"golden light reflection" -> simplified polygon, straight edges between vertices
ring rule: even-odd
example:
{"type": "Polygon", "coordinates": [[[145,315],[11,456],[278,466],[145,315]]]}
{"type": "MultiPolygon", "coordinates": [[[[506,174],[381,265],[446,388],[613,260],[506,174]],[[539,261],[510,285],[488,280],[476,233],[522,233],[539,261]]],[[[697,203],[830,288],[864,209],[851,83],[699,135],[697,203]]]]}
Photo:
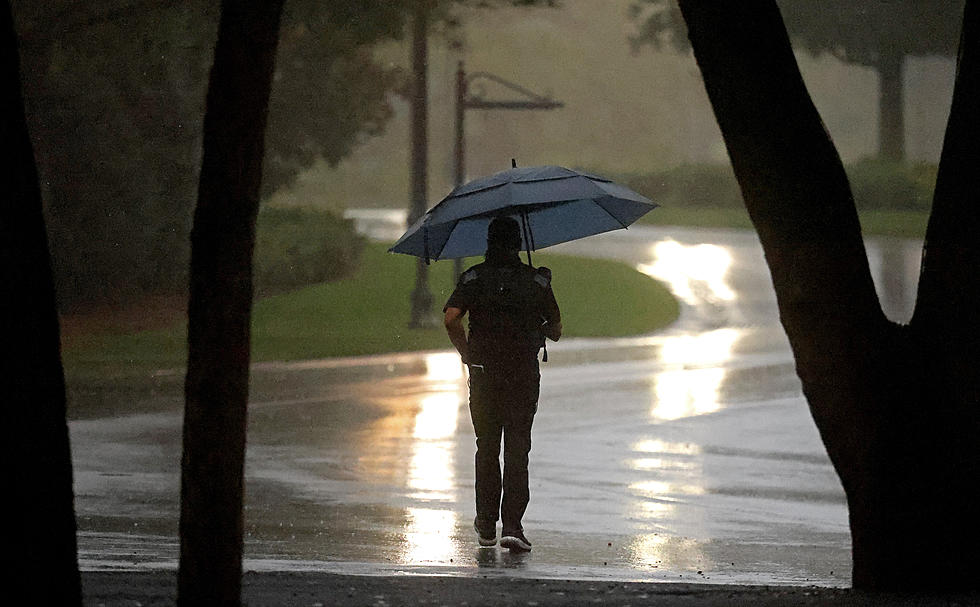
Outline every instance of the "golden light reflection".
{"type": "Polygon", "coordinates": [[[630,489],[636,494],[645,497],[655,498],[669,500],[678,495],[703,495],[705,490],[701,487],[693,485],[678,485],[662,481],[652,480],[647,480],[634,483],[630,485],[630,489]]]}
{"type": "Polygon", "coordinates": [[[421,410],[416,414],[413,437],[418,440],[432,440],[443,439],[453,436],[457,427],[459,404],[459,393],[454,392],[438,392],[424,397],[421,402],[421,410]]]}
{"type": "Polygon", "coordinates": [[[667,282],[675,296],[692,305],[703,302],[726,302],[735,300],[735,293],[726,282],[726,277],[733,260],[731,253],[724,247],[712,244],[684,245],[672,240],[665,240],[652,245],[650,253],[653,259],[651,263],[637,265],[638,270],[653,277],[667,282]]]}
{"type": "Polygon", "coordinates": [[[655,398],[651,412],[653,417],[665,420],[672,420],[711,413],[719,410],[718,392],[725,375],[724,369],[696,369],[686,370],[665,371],[658,374],[655,380],[655,398]]]}
{"type": "Polygon", "coordinates": [[[429,500],[451,500],[455,498],[453,490],[455,484],[454,463],[455,439],[460,401],[460,393],[453,383],[451,391],[440,391],[431,393],[422,398],[420,409],[416,415],[408,474],[408,487],[413,490],[411,497],[429,500]]]}
{"type": "Polygon", "coordinates": [[[632,492],[640,497],[645,498],[634,503],[632,516],[643,519],[666,520],[672,512],[674,507],[669,498],[672,488],[670,484],[663,481],[647,480],[633,483],[629,487],[632,492]]]}
{"type": "Polygon", "coordinates": [[[453,535],[457,521],[457,514],[451,510],[416,508],[407,508],[407,519],[406,540],[408,547],[405,557],[407,562],[415,564],[439,562],[447,562],[457,555],[458,551],[453,539],[453,535]]]}
{"type": "Polygon", "coordinates": [[[657,439],[647,439],[636,442],[631,446],[632,450],[643,453],[656,453],[682,455],[697,455],[701,453],[701,449],[699,445],[692,443],[682,443],[670,442],[657,439]]]}
{"type": "Polygon", "coordinates": [[[654,501],[642,501],[638,503],[638,512],[636,513],[640,518],[662,520],[667,519],[669,514],[673,511],[673,506],[667,503],[654,501]]]}
{"type": "Polygon", "coordinates": [[[705,495],[705,489],[697,484],[701,476],[702,462],[697,456],[701,454],[701,449],[697,444],[669,442],[657,439],[644,439],[633,444],[631,449],[642,454],[657,456],[636,458],[628,461],[629,468],[643,477],[628,486],[635,499],[630,502],[628,516],[642,520],[662,529],[673,527],[677,520],[690,520],[691,510],[680,511],[688,506],[691,496],[705,495]]]}
{"type": "MultiPolygon", "coordinates": [[[[465,399],[464,373],[458,355],[450,353],[433,353],[425,356],[426,371],[423,382],[425,392],[419,401],[413,429],[407,483],[409,497],[427,503],[455,501],[455,444],[460,405],[465,399]]],[[[411,507],[407,509],[405,536],[406,548],[404,558],[408,563],[447,562],[459,553],[452,539],[457,520],[455,509],[411,507]]]]}
{"type": "Polygon", "coordinates": [[[723,363],[731,359],[733,347],[740,337],[739,329],[725,328],[693,335],[684,335],[668,337],[664,342],[661,349],[660,356],[662,361],[669,364],[691,366],[700,366],[723,363]]]}
{"type": "Polygon", "coordinates": [[[670,489],[670,485],[665,482],[649,480],[651,481],[644,481],[631,484],[630,489],[639,494],[649,497],[658,497],[667,493],[670,489]]]}
{"type": "Polygon", "coordinates": [[[420,445],[414,450],[410,464],[408,484],[409,488],[415,490],[410,496],[416,498],[430,500],[451,500],[454,496],[453,490],[454,486],[452,451],[440,443],[425,443],[420,445]]]}
{"type": "Polygon", "coordinates": [[[426,372],[425,379],[434,382],[443,382],[452,383],[454,389],[459,381],[463,379],[463,367],[459,355],[454,353],[440,352],[425,355],[426,372]]]}
{"type": "Polygon", "coordinates": [[[652,569],[674,569],[699,570],[707,568],[708,564],[698,542],[692,539],[675,537],[658,533],[648,533],[637,537],[629,546],[630,558],[635,567],[648,567],[652,569]]]}
{"type": "Polygon", "coordinates": [[[690,469],[694,466],[690,462],[671,460],[660,458],[638,458],[630,461],[630,468],[634,470],[646,471],[651,470],[664,470],[668,469],[679,470],[690,469]]]}
{"type": "Polygon", "coordinates": [[[655,568],[665,567],[669,564],[664,561],[669,561],[666,554],[665,549],[668,539],[665,535],[652,533],[639,536],[631,543],[629,549],[634,563],[646,565],[655,568]]]}
{"type": "Polygon", "coordinates": [[[720,410],[719,392],[727,372],[721,365],[731,358],[734,346],[740,335],[737,329],[721,329],[700,334],[666,337],[662,346],[660,357],[666,368],[653,377],[654,394],[651,415],[657,419],[671,420],[714,412],[720,410]]]}

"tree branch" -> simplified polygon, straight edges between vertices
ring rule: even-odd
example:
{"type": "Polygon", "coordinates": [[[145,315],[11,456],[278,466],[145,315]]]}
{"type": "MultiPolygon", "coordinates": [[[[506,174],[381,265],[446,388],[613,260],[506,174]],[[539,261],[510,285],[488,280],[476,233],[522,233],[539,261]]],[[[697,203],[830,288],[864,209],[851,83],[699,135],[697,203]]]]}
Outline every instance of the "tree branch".
{"type": "Polygon", "coordinates": [[[980,200],[980,114],[977,109],[980,105],[980,6],[975,2],[967,2],[965,11],[953,98],[939,166],[932,211],[927,229],[925,249],[917,303],[913,324],[923,326],[943,340],[976,340],[980,333],[980,283],[977,279],[977,269],[980,265],[980,249],[977,245],[980,221],[977,205],[980,200]]]}
{"type": "Polygon", "coordinates": [[[793,347],[799,375],[821,432],[851,412],[869,366],[875,365],[875,352],[882,331],[888,326],[878,303],[863,244],[858,218],[842,163],[801,78],[781,17],[774,1],[718,2],[680,0],[694,52],[748,210],[761,241],[777,295],[781,320],[793,347]]]}

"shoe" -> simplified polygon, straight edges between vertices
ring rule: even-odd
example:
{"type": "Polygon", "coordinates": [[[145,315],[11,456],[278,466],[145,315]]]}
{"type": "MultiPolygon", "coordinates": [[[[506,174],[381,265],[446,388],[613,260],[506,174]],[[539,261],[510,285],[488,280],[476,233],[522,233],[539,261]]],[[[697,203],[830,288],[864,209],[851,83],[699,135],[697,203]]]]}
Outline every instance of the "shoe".
{"type": "Polygon", "coordinates": [[[529,552],[532,548],[531,542],[527,539],[522,531],[518,531],[516,532],[504,532],[500,540],[500,547],[509,549],[512,552],[529,552]]]}
{"type": "Polygon", "coordinates": [[[474,519],[474,528],[478,535],[478,542],[481,547],[491,547],[497,545],[496,530],[496,525],[491,526],[481,526],[479,519],[474,519]]]}

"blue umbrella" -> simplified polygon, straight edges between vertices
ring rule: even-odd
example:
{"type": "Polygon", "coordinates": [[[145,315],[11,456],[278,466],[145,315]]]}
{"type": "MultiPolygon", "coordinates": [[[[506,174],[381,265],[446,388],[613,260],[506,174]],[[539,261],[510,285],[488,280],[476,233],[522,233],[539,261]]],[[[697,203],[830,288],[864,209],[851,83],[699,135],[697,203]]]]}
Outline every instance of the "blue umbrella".
{"type": "Polygon", "coordinates": [[[632,190],[604,178],[556,166],[539,166],[511,169],[461,185],[416,221],[388,251],[432,260],[449,259],[481,255],[485,252],[488,224],[496,216],[510,216],[520,221],[523,227],[522,249],[527,251],[530,260],[530,251],[616,229],[625,228],[658,205],[632,190]]]}

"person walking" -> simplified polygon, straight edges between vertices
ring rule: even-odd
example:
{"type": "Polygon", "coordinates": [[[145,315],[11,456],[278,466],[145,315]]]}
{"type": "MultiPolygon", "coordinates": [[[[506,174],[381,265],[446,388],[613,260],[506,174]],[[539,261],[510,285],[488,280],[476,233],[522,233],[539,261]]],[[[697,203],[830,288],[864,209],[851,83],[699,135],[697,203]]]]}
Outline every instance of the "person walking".
{"type": "Polygon", "coordinates": [[[444,308],[444,323],[450,340],[469,369],[469,407],[476,438],[475,472],[476,480],[476,516],[474,523],[480,546],[491,547],[497,544],[497,520],[502,522],[500,546],[515,552],[531,551],[531,543],[526,536],[521,522],[529,501],[528,458],[531,446],[531,427],[537,408],[540,380],[538,353],[547,338],[557,342],[562,332],[561,315],[551,287],[551,271],[546,267],[534,268],[520,261],[521,233],[519,222],[509,217],[497,217],[488,226],[485,261],[464,271],[444,308]],[[462,319],[469,313],[469,335],[464,328],[462,319]],[[503,437],[504,467],[501,476],[500,453],[503,437]]]}

